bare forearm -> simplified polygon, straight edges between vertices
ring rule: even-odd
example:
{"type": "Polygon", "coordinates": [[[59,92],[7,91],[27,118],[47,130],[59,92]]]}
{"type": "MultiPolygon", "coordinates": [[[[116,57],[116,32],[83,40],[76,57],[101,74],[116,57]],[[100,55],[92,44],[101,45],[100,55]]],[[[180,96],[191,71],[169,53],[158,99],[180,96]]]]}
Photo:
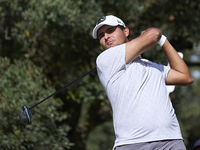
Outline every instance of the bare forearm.
{"type": "Polygon", "coordinates": [[[162,48],[170,65],[170,69],[171,68],[177,71],[188,74],[189,72],[188,68],[187,66],[183,60],[178,54],[171,44],[170,44],[168,40],[166,38],[166,40],[162,48]]]}
{"type": "Polygon", "coordinates": [[[169,42],[167,39],[166,40],[162,48],[164,53],[165,53],[166,57],[168,60],[171,69],[169,73],[170,73],[168,78],[167,79],[167,84],[185,85],[190,85],[193,81],[193,79],[191,75],[187,66],[183,60],[178,54],[174,48],[169,42]]]}
{"type": "Polygon", "coordinates": [[[126,63],[128,63],[135,59],[136,58],[141,54],[151,47],[155,44],[156,44],[157,40],[158,42],[162,34],[160,30],[156,28],[150,28],[146,30],[142,32],[142,33],[139,37],[134,39],[126,44],[126,63]]]}

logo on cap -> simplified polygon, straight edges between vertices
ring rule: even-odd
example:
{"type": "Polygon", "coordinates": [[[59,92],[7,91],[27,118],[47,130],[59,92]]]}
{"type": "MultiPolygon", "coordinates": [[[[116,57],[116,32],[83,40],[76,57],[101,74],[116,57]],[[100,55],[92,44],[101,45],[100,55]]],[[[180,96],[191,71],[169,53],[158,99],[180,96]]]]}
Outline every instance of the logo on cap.
{"type": "Polygon", "coordinates": [[[121,24],[123,23],[118,20],[116,21],[120,24],[121,24]]]}
{"type": "Polygon", "coordinates": [[[106,16],[101,17],[97,22],[96,25],[97,25],[102,22],[106,20],[106,16]]]}

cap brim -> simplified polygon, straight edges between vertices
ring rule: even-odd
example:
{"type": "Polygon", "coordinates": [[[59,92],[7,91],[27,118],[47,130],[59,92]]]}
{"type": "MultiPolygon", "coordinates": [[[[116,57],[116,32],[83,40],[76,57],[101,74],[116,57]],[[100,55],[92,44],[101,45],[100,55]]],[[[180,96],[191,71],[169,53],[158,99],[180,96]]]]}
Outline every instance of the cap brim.
{"type": "Polygon", "coordinates": [[[104,22],[99,24],[95,26],[95,28],[93,30],[93,38],[96,39],[97,39],[97,33],[99,29],[100,28],[105,25],[113,26],[117,26],[119,24],[111,23],[106,23],[106,21],[104,22]]]}

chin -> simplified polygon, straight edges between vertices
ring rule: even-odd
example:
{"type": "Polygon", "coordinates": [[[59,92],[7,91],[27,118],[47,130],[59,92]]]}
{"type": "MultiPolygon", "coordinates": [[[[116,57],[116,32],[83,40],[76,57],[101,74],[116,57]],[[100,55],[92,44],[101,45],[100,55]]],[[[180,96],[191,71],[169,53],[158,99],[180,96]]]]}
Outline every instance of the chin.
{"type": "Polygon", "coordinates": [[[109,48],[117,46],[118,45],[112,44],[106,47],[108,47],[109,48]]]}
{"type": "Polygon", "coordinates": [[[107,45],[103,47],[104,50],[109,49],[109,48],[117,46],[118,45],[112,44],[111,45],[107,45]]]}
{"type": "Polygon", "coordinates": [[[104,48],[105,50],[110,48],[115,46],[108,46],[104,48]]]}

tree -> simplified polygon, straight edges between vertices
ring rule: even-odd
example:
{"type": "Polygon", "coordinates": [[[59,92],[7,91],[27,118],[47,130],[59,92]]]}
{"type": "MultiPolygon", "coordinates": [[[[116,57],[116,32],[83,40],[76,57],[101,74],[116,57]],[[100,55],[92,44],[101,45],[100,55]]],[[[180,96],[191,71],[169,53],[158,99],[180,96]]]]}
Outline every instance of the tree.
{"type": "MultiPolygon", "coordinates": [[[[130,29],[132,38],[139,36],[141,32],[149,27],[159,27],[177,50],[184,53],[184,59],[194,72],[198,70],[196,67],[200,63],[191,61],[191,55],[197,56],[198,52],[199,27],[197,23],[200,14],[198,12],[199,6],[199,2],[194,0],[190,1],[186,0],[182,1],[177,1],[167,0],[163,1],[159,0],[123,0],[103,0],[99,1],[91,0],[42,0],[38,1],[32,0],[21,0],[17,1],[5,0],[1,0],[0,5],[0,56],[4,59],[6,58],[10,60],[10,66],[16,66],[19,62],[25,64],[30,62],[30,70],[36,70],[41,69],[40,72],[43,76],[48,82],[51,88],[59,89],[88,71],[95,67],[95,60],[97,56],[101,51],[98,41],[92,39],[91,32],[97,20],[104,15],[112,14],[121,18],[130,29]]],[[[59,102],[59,107],[55,107],[55,112],[63,114],[65,117],[59,121],[55,121],[55,125],[62,128],[61,126],[67,126],[68,129],[65,136],[70,142],[74,143],[74,147],[70,145],[72,150],[81,149],[91,149],[91,147],[96,147],[106,149],[111,149],[110,144],[105,144],[106,148],[99,143],[91,145],[91,137],[97,141],[107,142],[102,140],[105,135],[102,131],[106,131],[106,128],[111,126],[112,122],[112,111],[104,91],[100,84],[95,72],[94,72],[59,94],[55,96],[55,101],[60,99],[62,103],[59,102]]],[[[189,120],[199,116],[197,111],[193,111],[189,116],[185,116],[187,110],[191,112],[192,108],[184,109],[188,101],[193,98],[197,101],[190,106],[199,103],[198,92],[195,92],[199,85],[195,84],[187,88],[177,88],[172,96],[172,101],[175,108],[183,131],[183,135],[188,146],[194,143],[193,136],[198,137],[196,130],[192,128],[193,125],[185,124],[185,120],[189,120]],[[181,98],[181,102],[175,100],[181,98]]],[[[168,63],[159,47],[154,46],[152,49],[144,53],[142,57],[164,64],[168,63]]],[[[39,97],[34,99],[44,99],[43,92],[51,93],[47,86],[42,90],[38,91],[39,97]]],[[[31,78],[30,81],[25,80],[24,84],[30,82],[35,82],[36,78],[31,78]]],[[[31,97],[27,87],[23,87],[22,90],[26,88],[27,97],[31,97]]],[[[46,82],[42,82],[37,88],[45,86],[46,82]]],[[[2,83],[8,75],[4,73],[2,83]]],[[[23,78],[23,74],[17,74],[18,78],[23,78]]],[[[114,140],[114,135],[108,138],[114,140]]],[[[8,91],[14,87],[9,86],[8,91]]],[[[8,82],[13,82],[9,77],[8,82]]],[[[43,125],[48,129],[48,124],[43,125]]],[[[43,109],[47,105],[45,101],[43,109]]],[[[45,135],[41,135],[41,139],[45,137],[45,135]]],[[[41,120],[35,121],[39,124],[41,120]]],[[[197,122],[194,126],[199,126],[197,122]]],[[[33,110],[35,112],[39,108],[33,110]]],[[[38,78],[37,82],[40,82],[38,78]]],[[[5,105],[3,101],[2,105],[5,105]]]]}
{"type": "Polygon", "coordinates": [[[25,104],[28,106],[32,106],[33,105],[43,98],[48,96],[55,90],[51,83],[42,73],[42,69],[36,66],[28,60],[20,61],[14,60],[14,64],[11,64],[8,58],[4,58],[0,57],[0,63],[1,67],[0,72],[0,87],[1,91],[0,98],[0,117],[1,121],[0,126],[0,142],[1,140],[0,148],[9,150],[16,149],[23,150],[27,149],[32,150],[41,149],[59,149],[61,150],[65,148],[69,149],[72,145],[67,137],[70,127],[66,124],[58,124],[68,117],[67,113],[58,112],[57,109],[60,109],[62,105],[62,101],[58,98],[52,98],[46,102],[37,107],[32,110],[33,118],[33,124],[26,126],[20,123],[19,116],[21,106],[25,104]]]}

